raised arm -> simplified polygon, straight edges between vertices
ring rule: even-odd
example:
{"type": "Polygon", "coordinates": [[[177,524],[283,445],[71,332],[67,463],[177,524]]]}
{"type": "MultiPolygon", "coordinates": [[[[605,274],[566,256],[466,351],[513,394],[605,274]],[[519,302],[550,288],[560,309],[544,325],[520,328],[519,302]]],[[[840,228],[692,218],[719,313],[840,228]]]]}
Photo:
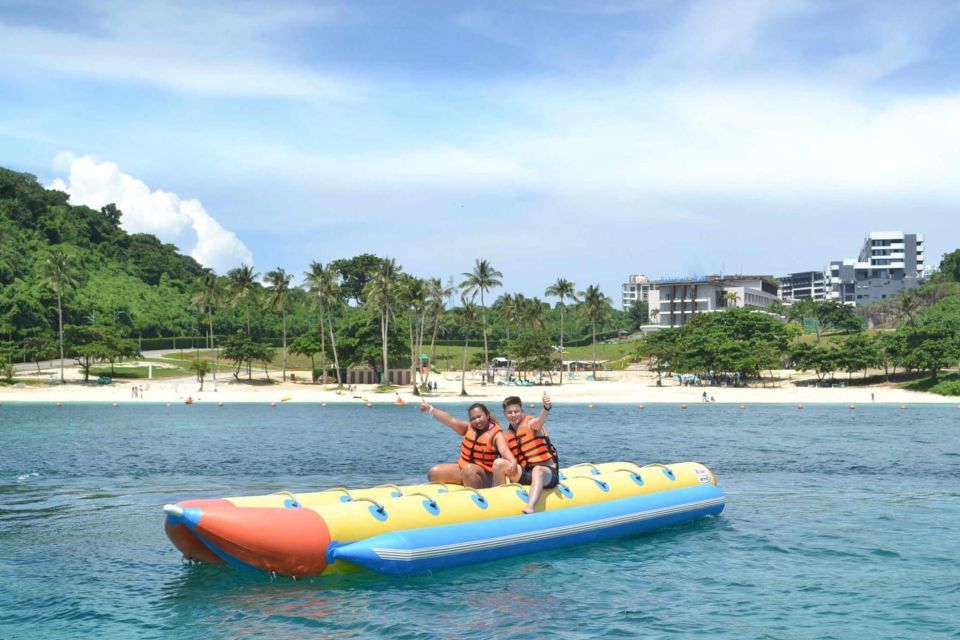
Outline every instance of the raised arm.
{"type": "Polygon", "coordinates": [[[550,411],[552,408],[552,403],[549,395],[545,392],[542,397],[543,405],[540,414],[535,419],[531,427],[535,431],[539,431],[544,427],[550,411]]]}
{"type": "Polygon", "coordinates": [[[424,413],[429,413],[431,417],[448,426],[459,435],[464,435],[469,427],[469,422],[457,419],[445,411],[436,408],[422,400],[420,407],[420,411],[424,413]]]}

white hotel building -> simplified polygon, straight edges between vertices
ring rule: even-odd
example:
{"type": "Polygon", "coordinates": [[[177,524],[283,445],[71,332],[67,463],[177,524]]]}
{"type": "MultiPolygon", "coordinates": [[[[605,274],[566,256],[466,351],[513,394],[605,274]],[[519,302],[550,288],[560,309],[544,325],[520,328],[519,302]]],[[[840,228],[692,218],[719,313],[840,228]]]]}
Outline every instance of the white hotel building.
{"type": "Polygon", "coordinates": [[[827,299],[857,305],[864,305],[890,298],[904,289],[915,288],[921,284],[924,275],[925,265],[924,236],[920,234],[906,234],[902,232],[871,232],[864,241],[858,257],[832,261],[827,271],[827,299]]]}
{"type": "Polygon", "coordinates": [[[771,276],[738,276],[712,276],[658,280],[655,287],[649,294],[650,322],[661,327],[677,327],[686,323],[697,313],[712,312],[732,307],[743,307],[755,309],[766,309],[778,300],[778,285],[771,276]]]}

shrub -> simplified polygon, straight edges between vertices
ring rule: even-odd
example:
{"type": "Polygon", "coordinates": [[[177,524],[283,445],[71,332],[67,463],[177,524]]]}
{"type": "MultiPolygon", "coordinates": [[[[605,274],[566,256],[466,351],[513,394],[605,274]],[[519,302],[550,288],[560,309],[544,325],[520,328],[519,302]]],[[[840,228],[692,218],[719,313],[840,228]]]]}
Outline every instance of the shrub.
{"type": "Polygon", "coordinates": [[[946,396],[960,396],[960,380],[951,380],[947,381],[943,381],[934,386],[929,389],[930,392],[946,396]]]}

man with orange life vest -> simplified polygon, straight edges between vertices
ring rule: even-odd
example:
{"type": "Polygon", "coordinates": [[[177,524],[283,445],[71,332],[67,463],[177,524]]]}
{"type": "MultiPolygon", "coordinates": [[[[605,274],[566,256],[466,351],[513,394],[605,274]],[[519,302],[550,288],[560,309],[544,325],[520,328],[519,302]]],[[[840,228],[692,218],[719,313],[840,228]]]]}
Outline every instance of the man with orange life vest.
{"type": "Polygon", "coordinates": [[[500,426],[492,416],[486,406],[481,403],[472,404],[468,410],[469,421],[458,420],[449,414],[422,401],[420,409],[464,437],[460,447],[460,455],[457,463],[440,463],[431,468],[428,473],[428,480],[460,484],[477,489],[491,486],[493,475],[502,476],[515,466],[515,459],[505,439],[500,426]]]}
{"type": "Polygon", "coordinates": [[[527,514],[532,513],[544,489],[555,487],[559,481],[559,459],[555,448],[551,442],[545,427],[545,423],[552,406],[550,395],[543,393],[543,407],[538,417],[524,415],[522,400],[516,396],[510,396],[503,401],[503,407],[509,426],[505,436],[507,443],[517,462],[517,466],[513,467],[506,474],[494,473],[494,485],[500,485],[506,479],[530,486],[528,502],[521,512],[527,514]]]}

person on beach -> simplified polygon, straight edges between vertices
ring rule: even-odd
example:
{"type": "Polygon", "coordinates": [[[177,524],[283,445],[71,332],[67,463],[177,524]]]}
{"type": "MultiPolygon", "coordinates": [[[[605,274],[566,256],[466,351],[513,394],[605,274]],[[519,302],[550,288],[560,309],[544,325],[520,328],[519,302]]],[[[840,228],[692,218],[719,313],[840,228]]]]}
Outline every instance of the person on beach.
{"type": "Polygon", "coordinates": [[[507,443],[501,428],[483,403],[475,403],[468,408],[469,421],[460,420],[422,400],[420,410],[449,427],[455,432],[463,437],[460,447],[460,453],[457,463],[439,463],[428,471],[428,480],[436,482],[445,482],[459,484],[476,489],[490,487],[494,476],[503,477],[508,471],[516,466],[516,461],[507,443]]]}
{"type": "Polygon", "coordinates": [[[555,487],[559,482],[559,460],[557,452],[544,425],[553,406],[549,394],[543,393],[543,407],[538,417],[525,415],[522,400],[516,396],[507,397],[503,402],[503,408],[509,424],[505,439],[518,464],[502,476],[495,471],[494,485],[500,485],[506,479],[530,486],[528,502],[521,512],[525,514],[532,514],[543,490],[555,487]]]}

